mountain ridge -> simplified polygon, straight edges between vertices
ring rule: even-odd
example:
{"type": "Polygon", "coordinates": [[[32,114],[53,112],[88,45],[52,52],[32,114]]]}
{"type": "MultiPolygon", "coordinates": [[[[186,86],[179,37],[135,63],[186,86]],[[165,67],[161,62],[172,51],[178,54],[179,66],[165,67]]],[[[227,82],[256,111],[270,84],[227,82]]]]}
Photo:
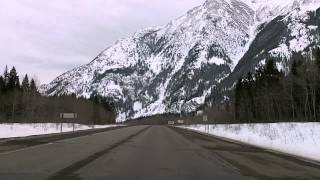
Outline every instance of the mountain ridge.
{"type": "MultiPolygon", "coordinates": [[[[261,0],[227,0],[208,0],[202,5],[194,8],[185,15],[163,26],[143,29],[126,39],[121,39],[98,55],[95,59],[88,64],[79,67],[65,73],[57,78],[49,84],[42,87],[42,92],[47,95],[67,94],[74,93],[79,96],[89,97],[93,92],[110,98],[115,103],[118,114],[118,121],[164,113],[171,113],[192,112],[205,103],[207,97],[213,94],[212,90],[217,87],[238,69],[238,61],[249,61],[243,59],[248,52],[253,51],[251,45],[255,42],[256,38],[274,18],[285,16],[291,17],[290,13],[293,9],[302,14],[315,9],[314,4],[320,1],[316,0],[289,1],[290,3],[270,4],[277,1],[271,0],[266,2],[261,0]],[[312,3],[313,7],[306,7],[312,3]],[[266,9],[265,4],[269,4],[266,9]]],[[[273,56],[277,56],[283,52],[279,48],[279,52],[275,51],[273,56]]]]}

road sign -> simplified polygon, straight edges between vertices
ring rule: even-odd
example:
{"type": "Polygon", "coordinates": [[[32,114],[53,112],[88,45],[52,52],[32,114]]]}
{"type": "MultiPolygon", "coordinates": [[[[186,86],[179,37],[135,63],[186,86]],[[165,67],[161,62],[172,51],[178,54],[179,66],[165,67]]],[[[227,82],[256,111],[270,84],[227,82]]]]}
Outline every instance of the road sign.
{"type": "Polygon", "coordinates": [[[195,115],[200,116],[204,114],[204,111],[200,110],[195,113],[197,114],[195,115]]]}
{"type": "MultiPolygon", "coordinates": [[[[73,119],[72,123],[73,125],[73,132],[75,132],[75,121],[73,120],[77,119],[77,115],[78,117],[77,113],[60,113],[60,119],[69,119],[73,119]]],[[[63,120],[61,122],[61,133],[63,132],[62,127],[63,129],[63,120]]]]}
{"type": "Polygon", "coordinates": [[[203,115],[203,121],[206,122],[208,121],[208,116],[207,115],[203,115]]]}
{"type": "Polygon", "coordinates": [[[176,123],[173,121],[168,121],[168,125],[174,125],[176,123]]]}
{"type": "Polygon", "coordinates": [[[76,119],[77,117],[77,113],[60,113],[60,118],[63,119],[76,119]]]}
{"type": "Polygon", "coordinates": [[[177,123],[180,124],[184,124],[184,120],[178,120],[177,123]]]}

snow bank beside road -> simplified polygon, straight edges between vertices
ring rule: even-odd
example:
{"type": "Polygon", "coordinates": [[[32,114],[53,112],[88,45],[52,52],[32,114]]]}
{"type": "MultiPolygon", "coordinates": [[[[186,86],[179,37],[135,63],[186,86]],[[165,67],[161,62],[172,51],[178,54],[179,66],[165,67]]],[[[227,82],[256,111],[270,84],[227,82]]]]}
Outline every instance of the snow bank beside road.
{"type": "Polygon", "coordinates": [[[205,133],[246,143],[264,148],[282,152],[318,161],[320,161],[320,123],[271,123],[269,124],[244,124],[222,125],[201,125],[179,126],[183,128],[205,133]]]}
{"type": "MultiPolygon", "coordinates": [[[[61,124],[49,123],[26,124],[25,124],[14,123],[12,124],[0,124],[0,138],[4,138],[23,137],[35,135],[42,135],[47,134],[60,133],[61,131],[61,124]]],[[[118,126],[120,125],[96,125],[92,126],[77,124],[75,124],[75,131],[93,129],[108,128],[118,126]]],[[[62,131],[65,132],[72,132],[73,130],[73,124],[64,123],[63,126],[62,131]]]]}

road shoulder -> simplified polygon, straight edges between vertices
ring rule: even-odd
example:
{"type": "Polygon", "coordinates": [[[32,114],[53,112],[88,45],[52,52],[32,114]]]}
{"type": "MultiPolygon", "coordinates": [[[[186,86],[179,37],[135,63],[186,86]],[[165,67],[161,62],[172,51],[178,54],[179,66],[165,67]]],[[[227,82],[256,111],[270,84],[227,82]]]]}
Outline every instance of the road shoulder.
{"type": "Polygon", "coordinates": [[[188,139],[208,150],[236,168],[239,169],[242,174],[254,177],[258,179],[274,179],[278,178],[283,179],[320,179],[320,167],[316,164],[311,163],[289,156],[282,154],[271,152],[267,150],[252,146],[228,141],[211,136],[206,135],[192,131],[179,128],[172,128],[173,130],[184,136],[188,139]]]}
{"type": "Polygon", "coordinates": [[[51,134],[39,135],[24,137],[10,138],[4,139],[0,139],[0,153],[3,153],[17,150],[35,146],[40,145],[46,144],[61,140],[78,137],[92,135],[98,133],[114,130],[121,128],[125,128],[128,126],[116,126],[118,127],[113,127],[98,129],[94,129],[84,130],[73,132],[68,132],[51,134]]]}

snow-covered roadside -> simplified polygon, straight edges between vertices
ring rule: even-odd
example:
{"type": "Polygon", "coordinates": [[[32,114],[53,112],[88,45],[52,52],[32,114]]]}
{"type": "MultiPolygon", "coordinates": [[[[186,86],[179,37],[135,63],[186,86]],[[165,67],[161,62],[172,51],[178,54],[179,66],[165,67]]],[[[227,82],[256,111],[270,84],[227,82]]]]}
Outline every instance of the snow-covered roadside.
{"type": "MultiPolygon", "coordinates": [[[[25,124],[14,123],[12,124],[0,124],[0,138],[4,138],[23,137],[35,135],[42,135],[47,134],[60,133],[61,131],[61,124],[49,123],[26,124],[25,124]]],[[[95,129],[108,128],[112,127],[121,126],[116,124],[110,125],[96,125],[92,126],[88,125],[75,124],[75,131],[91,129],[95,129]]],[[[73,124],[64,123],[62,127],[62,131],[65,132],[69,132],[73,131],[73,124]]]]}
{"type": "Polygon", "coordinates": [[[286,153],[310,159],[320,161],[320,123],[272,123],[268,124],[243,124],[221,125],[200,125],[178,126],[179,127],[200,132],[209,134],[234,140],[268,149],[286,153]]]}

